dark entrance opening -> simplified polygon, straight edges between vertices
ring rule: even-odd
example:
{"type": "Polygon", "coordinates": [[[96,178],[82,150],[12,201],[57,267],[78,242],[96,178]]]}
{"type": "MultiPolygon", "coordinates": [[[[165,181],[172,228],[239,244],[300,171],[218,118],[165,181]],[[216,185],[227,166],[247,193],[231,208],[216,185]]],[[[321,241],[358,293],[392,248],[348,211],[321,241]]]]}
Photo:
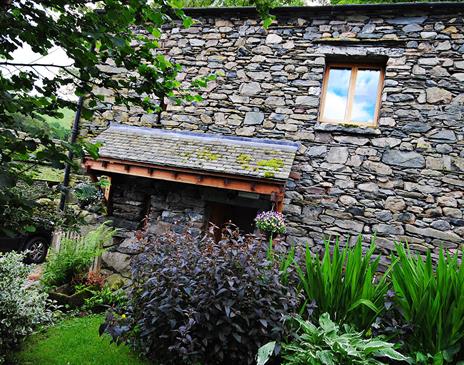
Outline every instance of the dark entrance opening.
{"type": "Polygon", "coordinates": [[[212,202],[208,204],[209,212],[209,222],[219,228],[215,228],[214,232],[215,240],[219,241],[221,237],[221,230],[225,224],[230,222],[239,227],[241,233],[252,233],[255,228],[254,220],[259,210],[257,207],[244,207],[221,203],[212,202]]]}
{"type": "Polygon", "coordinates": [[[210,222],[220,227],[221,227],[226,223],[231,222],[239,227],[243,233],[249,233],[253,232],[254,228],[254,219],[256,216],[259,208],[242,207],[219,203],[210,203],[210,222]]]}
{"type": "Polygon", "coordinates": [[[225,224],[230,222],[236,225],[243,234],[255,232],[255,224],[254,219],[259,212],[271,209],[272,205],[269,195],[263,195],[254,193],[235,191],[227,191],[220,189],[209,189],[204,191],[206,204],[206,213],[208,228],[211,224],[218,227],[214,229],[214,234],[216,242],[220,240],[221,236],[221,232],[225,224]]]}

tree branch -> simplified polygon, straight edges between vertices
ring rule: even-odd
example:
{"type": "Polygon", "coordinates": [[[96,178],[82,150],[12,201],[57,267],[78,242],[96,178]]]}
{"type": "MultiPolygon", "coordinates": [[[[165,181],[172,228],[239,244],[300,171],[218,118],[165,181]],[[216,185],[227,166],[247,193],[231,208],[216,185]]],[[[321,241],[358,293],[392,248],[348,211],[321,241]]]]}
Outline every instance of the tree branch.
{"type": "Polygon", "coordinates": [[[0,65],[10,66],[17,67],[15,66],[32,67],[36,67],[34,66],[43,67],[52,67],[65,69],[69,68],[73,66],[73,64],[69,65],[57,65],[53,64],[33,63],[28,63],[8,62],[0,62],[0,65]]]}

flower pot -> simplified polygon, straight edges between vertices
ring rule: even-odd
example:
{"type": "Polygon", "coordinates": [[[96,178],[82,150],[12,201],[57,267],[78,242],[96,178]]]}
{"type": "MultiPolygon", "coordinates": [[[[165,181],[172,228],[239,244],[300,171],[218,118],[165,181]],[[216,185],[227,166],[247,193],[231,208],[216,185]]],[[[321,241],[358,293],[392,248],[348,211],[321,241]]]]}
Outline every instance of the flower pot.
{"type": "Polygon", "coordinates": [[[273,240],[278,237],[279,234],[276,232],[271,232],[263,231],[262,234],[267,238],[265,239],[270,240],[272,238],[273,240]]]}

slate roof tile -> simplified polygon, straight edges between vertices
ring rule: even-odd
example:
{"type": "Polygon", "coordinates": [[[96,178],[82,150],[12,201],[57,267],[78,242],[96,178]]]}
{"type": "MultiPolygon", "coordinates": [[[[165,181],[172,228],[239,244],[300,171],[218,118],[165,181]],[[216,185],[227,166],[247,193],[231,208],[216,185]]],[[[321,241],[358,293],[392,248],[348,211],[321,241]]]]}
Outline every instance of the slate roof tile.
{"type": "Polygon", "coordinates": [[[130,126],[119,124],[111,124],[109,128],[100,134],[95,140],[102,143],[100,150],[100,156],[114,159],[174,167],[259,178],[266,178],[274,180],[287,180],[299,145],[293,142],[264,139],[235,137],[179,131],[172,131],[150,128],[130,126]]]}

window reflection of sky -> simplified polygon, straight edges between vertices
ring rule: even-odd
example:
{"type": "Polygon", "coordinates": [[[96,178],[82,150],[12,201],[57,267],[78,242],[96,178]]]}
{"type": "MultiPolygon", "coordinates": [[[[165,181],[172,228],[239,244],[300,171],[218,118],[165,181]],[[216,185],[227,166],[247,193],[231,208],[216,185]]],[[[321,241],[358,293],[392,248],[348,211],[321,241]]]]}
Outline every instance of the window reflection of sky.
{"type": "MultiPolygon", "coordinates": [[[[364,122],[372,123],[375,117],[375,113],[377,98],[377,92],[380,75],[380,70],[372,70],[358,69],[355,86],[353,103],[352,107],[351,116],[349,116],[349,121],[356,122],[364,122]]],[[[328,81],[323,115],[326,120],[344,121],[348,100],[348,96],[351,73],[351,69],[331,68],[328,81]]]]}
{"type": "Polygon", "coordinates": [[[351,120],[359,122],[367,122],[372,123],[374,119],[376,106],[378,85],[379,81],[380,73],[378,70],[358,70],[356,81],[354,101],[352,111],[351,120]]]}
{"type": "Polygon", "coordinates": [[[351,69],[338,69],[332,68],[330,70],[325,101],[324,114],[324,118],[330,120],[344,120],[347,102],[351,72],[351,69]]]}

